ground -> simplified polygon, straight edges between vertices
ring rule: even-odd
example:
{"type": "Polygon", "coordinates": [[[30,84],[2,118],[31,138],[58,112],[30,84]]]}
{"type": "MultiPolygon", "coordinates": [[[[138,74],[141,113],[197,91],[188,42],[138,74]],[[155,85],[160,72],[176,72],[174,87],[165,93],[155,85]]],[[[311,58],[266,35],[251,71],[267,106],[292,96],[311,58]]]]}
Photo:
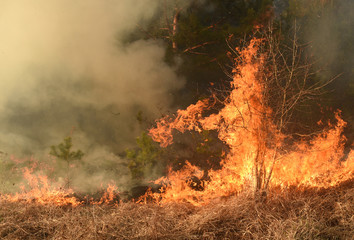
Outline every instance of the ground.
{"type": "Polygon", "coordinates": [[[266,199],[256,200],[251,192],[244,192],[238,195],[216,200],[212,203],[201,207],[197,207],[183,203],[173,203],[161,205],[155,203],[139,204],[131,202],[114,205],[84,205],[76,207],[70,206],[39,205],[38,203],[8,202],[4,201],[0,202],[0,239],[7,239],[351,239],[354,234],[354,179],[328,189],[308,189],[290,188],[286,190],[273,190],[268,194],[266,199]]]}

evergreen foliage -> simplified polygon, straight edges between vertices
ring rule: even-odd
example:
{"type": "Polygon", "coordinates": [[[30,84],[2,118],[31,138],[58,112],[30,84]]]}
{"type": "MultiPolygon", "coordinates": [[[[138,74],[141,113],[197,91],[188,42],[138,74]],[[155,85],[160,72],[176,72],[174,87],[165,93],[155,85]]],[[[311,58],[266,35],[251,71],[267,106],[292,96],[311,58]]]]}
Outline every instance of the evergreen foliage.
{"type": "Polygon", "coordinates": [[[67,137],[65,138],[64,138],[63,142],[56,146],[51,146],[50,156],[51,155],[57,157],[57,158],[65,161],[69,164],[74,160],[81,160],[84,155],[84,153],[80,150],[75,151],[71,151],[72,146],[73,146],[71,137],[67,137]]]}
{"type": "Polygon", "coordinates": [[[157,165],[162,150],[160,148],[151,138],[146,132],[143,132],[140,137],[136,138],[137,149],[130,149],[126,150],[126,157],[130,160],[128,166],[130,170],[132,178],[136,180],[142,180],[145,176],[145,172],[151,172],[153,168],[157,165]]]}
{"type": "Polygon", "coordinates": [[[68,137],[64,138],[63,142],[59,144],[56,146],[51,146],[51,148],[50,155],[51,155],[55,157],[60,161],[64,161],[66,164],[66,180],[65,187],[70,188],[71,177],[70,175],[71,171],[70,170],[70,166],[73,162],[75,160],[81,160],[84,155],[84,154],[81,150],[73,151],[72,150],[72,146],[73,146],[71,137],[68,137]]]}

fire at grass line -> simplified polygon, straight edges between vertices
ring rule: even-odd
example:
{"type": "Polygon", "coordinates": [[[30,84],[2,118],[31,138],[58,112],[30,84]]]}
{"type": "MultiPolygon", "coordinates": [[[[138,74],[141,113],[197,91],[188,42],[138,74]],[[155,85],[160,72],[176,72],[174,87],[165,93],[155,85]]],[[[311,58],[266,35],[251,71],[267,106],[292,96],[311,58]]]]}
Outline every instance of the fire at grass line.
{"type": "MultiPolygon", "coordinates": [[[[346,123],[341,119],[339,110],[334,113],[336,122],[328,125],[321,133],[313,135],[310,139],[288,141],[293,138],[283,131],[293,106],[297,104],[299,100],[314,92],[310,91],[319,86],[306,86],[306,78],[288,79],[278,79],[279,76],[269,71],[267,61],[274,60],[273,52],[262,51],[267,43],[266,39],[254,39],[250,41],[248,46],[243,49],[236,49],[238,56],[235,60],[236,64],[230,92],[222,101],[217,113],[207,114],[208,110],[212,109],[219,99],[214,96],[191,105],[184,110],[178,110],[175,118],[167,116],[156,121],[156,127],[150,129],[149,135],[163,147],[173,144],[173,129],[180,132],[193,131],[214,130],[218,132],[218,138],[228,146],[229,150],[224,156],[220,164],[221,168],[216,170],[212,169],[206,171],[187,162],[183,168],[177,171],[170,170],[167,176],[158,179],[154,182],[162,187],[156,192],[148,191],[136,201],[142,203],[152,201],[156,203],[163,204],[174,202],[186,202],[196,206],[206,205],[216,200],[239,194],[244,191],[253,190],[256,197],[267,198],[267,192],[276,189],[286,189],[294,186],[299,189],[314,188],[328,188],[336,186],[353,178],[354,162],[354,152],[344,153],[345,138],[342,133],[346,123]],[[266,88],[275,83],[281,89],[279,108],[275,108],[269,105],[269,93],[266,88]],[[203,187],[195,189],[195,177],[203,187]],[[298,87],[298,92],[293,93],[292,82],[298,87]],[[290,89],[293,95],[288,96],[290,89]]],[[[36,202],[41,204],[68,205],[77,206],[83,203],[72,195],[74,193],[69,184],[69,178],[65,188],[58,187],[48,181],[48,176],[32,174],[34,169],[23,169],[28,189],[24,187],[21,193],[2,195],[2,200],[15,202],[19,201],[36,202]]],[[[91,201],[92,205],[113,202],[118,191],[114,185],[110,185],[99,201],[91,201]]],[[[71,144],[63,144],[61,151],[74,157],[65,159],[69,167],[71,160],[83,157],[81,152],[74,152],[70,155],[71,144]]],[[[296,75],[297,68],[289,68],[288,76],[296,75]]],[[[51,152],[58,157],[63,156],[54,147],[51,152]]]]}

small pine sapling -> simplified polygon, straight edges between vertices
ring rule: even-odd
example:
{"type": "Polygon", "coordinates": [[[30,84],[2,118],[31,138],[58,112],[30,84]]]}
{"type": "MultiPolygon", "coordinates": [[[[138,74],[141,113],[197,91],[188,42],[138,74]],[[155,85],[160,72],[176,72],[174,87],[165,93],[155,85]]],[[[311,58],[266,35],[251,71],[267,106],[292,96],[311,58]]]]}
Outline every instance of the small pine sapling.
{"type": "Polygon", "coordinates": [[[72,138],[70,137],[66,137],[63,142],[56,146],[51,146],[51,148],[50,155],[51,155],[58,158],[59,160],[64,161],[66,162],[67,166],[67,171],[66,182],[65,186],[70,189],[70,179],[69,174],[70,170],[70,166],[74,160],[81,160],[84,155],[84,154],[81,150],[73,151],[71,149],[73,145],[72,142],[72,138]]]}

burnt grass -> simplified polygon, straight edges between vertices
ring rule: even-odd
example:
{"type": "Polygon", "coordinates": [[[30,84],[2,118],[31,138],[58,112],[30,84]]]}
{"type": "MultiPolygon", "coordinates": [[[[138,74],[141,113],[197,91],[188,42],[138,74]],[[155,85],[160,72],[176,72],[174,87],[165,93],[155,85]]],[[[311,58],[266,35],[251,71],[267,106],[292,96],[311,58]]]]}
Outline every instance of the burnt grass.
{"type": "Polygon", "coordinates": [[[278,191],[274,190],[268,194],[266,199],[259,200],[255,199],[253,194],[245,192],[235,196],[217,200],[205,206],[196,207],[186,203],[174,203],[159,205],[155,203],[141,204],[130,202],[122,202],[117,205],[104,204],[100,205],[85,204],[77,207],[67,206],[41,205],[37,203],[12,202],[0,201],[0,239],[353,239],[354,233],[354,178],[338,186],[327,189],[307,189],[291,188],[287,190],[278,191]]]}

